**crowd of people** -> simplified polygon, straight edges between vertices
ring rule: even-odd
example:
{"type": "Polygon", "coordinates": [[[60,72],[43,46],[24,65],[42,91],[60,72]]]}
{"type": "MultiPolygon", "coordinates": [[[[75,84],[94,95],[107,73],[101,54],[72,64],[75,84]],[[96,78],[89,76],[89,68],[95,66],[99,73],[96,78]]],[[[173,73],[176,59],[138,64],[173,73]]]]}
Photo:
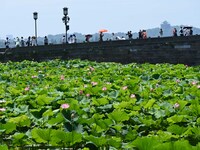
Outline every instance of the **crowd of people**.
{"type": "MultiPolygon", "coordinates": [[[[15,47],[23,47],[27,46],[25,47],[34,46],[38,46],[37,38],[34,36],[30,37],[30,36],[26,39],[22,38],[24,37],[19,38],[19,37],[14,38],[14,40],[12,40],[7,37],[6,38],[5,43],[4,43],[6,48],[10,48],[11,43],[13,45],[14,43],[15,47]]],[[[63,35],[61,42],[61,43],[66,44],[66,42],[70,44],[72,43],[76,43],[77,41],[76,35],[75,34],[71,35],[67,38],[67,42],[66,39],[65,35],[63,35]]],[[[44,39],[43,44],[45,45],[49,45],[49,40],[47,36],[45,36],[44,39]]]]}
{"type": "MultiPolygon", "coordinates": [[[[193,32],[192,27],[182,27],[181,25],[179,32],[180,36],[189,36],[193,35],[193,32]]],[[[175,27],[173,30],[173,36],[176,36],[174,37],[178,36],[177,30],[175,27]]]]}
{"type": "MultiPolygon", "coordinates": [[[[35,46],[39,45],[37,43],[37,38],[34,36],[30,37],[30,35],[27,39],[16,37],[14,40],[15,47],[35,46]]],[[[126,39],[123,35],[122,37],[115,35],[115,33],[112,33],[111,36],[110,40],[112,41],[117,40],[124,40],[129,39],[129,40],[133,39],[133,36],[132,31],[128,31],[126,35],[127,37],[126,39]]],[[[193,35],[193,32],[192,27],[180,27],[179,34],[181,36],[189,36],[193,35]]],[[[64,44],[68,43],[69,44],[73,43],[77,43],[77,39],[75,34],[71,34],[66,41],[66,38],[64,34],[62,38],[62,43],[64,44]]],[[[138,33],[138,38],[141,39],[147,39],[147,31],[145,30],[140,30],[138,33]]],[[[5,41],[5,46],[6,48],[10,48],[11,40],[7,37],[5,41]]],[[[105,40],[103,39],[104,35],[103,32],[100,32],[99,35],[99,42],[103,42],[105,40]]],[[[90,38],[93,36],[91,34],[87,34],[86,36],[85,34],[85,42],[90,42],[90,38]]],[[[172,33],[174,37],[178,36],[178,32],[176,28],[174,28],[172,32],[172,33]]],[[[44,45],[49,45],[49,41],[46,35],[44,38],[44,45]]],[[[164,32],[163,29],[160,29],[159,32],[159,37],[163,37],[164,32]]]]}
{"type": "MultiPolygon", "coordinates": [[[[25,40],[22,36],[21,38],[17,37],[13,39],[15,40],[12,41],[7,37],[5,41],[5,46],[6,48],[10,48],[11,42],[14,42],[16,48],[17,47],[22,47],[29,46],[27,47],[32,46],[37,46],[37,40],[35,36],[30,37],[30,36],[25,40]]],[[[48,44],[48,40],[46,36],[45,35],[44,41],[44,45],[46,45],[47,42],[48,44]]]]}

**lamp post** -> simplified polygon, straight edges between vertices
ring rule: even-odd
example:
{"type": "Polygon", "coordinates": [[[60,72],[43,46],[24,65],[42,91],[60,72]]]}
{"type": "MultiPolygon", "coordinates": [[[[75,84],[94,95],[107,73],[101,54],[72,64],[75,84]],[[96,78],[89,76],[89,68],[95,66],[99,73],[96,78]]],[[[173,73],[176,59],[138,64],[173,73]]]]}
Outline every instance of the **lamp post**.
{"type": "Polygon", "coordinates": [[[36,44],[37,46],[37,24],[38,14],[39,13],[35,12],[33,13],[33,17],[35,21],[35,32],[36,44]]]}
{"type": "Polygon", "coordinates": [[[68,15],[68,8],[66,7],[63,8],[63,13],[64,15],[62,19],[63,23],[65,24],[66,36],[65,35],[66,39],[66,45],[68,43],[67,38],[67,32],[69,29],[69,25],[66,24],[68,23],[70,19],[68,15]]]}

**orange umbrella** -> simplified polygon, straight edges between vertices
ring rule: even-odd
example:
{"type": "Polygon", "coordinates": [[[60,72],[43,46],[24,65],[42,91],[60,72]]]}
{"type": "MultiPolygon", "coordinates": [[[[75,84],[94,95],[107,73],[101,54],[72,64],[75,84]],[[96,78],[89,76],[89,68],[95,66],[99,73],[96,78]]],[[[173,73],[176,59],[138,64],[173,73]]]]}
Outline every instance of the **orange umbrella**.
{"type": "Polygon", "coordinates": [[[98,31],[100,32],[107,32],[109,31],[105,29],[101,29],[101,30],[98,31]]]}

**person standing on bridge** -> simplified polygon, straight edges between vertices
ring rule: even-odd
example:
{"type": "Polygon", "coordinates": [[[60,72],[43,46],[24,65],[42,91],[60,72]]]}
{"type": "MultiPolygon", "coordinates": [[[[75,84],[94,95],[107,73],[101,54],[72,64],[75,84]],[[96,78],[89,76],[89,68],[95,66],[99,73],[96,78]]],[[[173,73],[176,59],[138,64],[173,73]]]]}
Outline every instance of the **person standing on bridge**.
{"type": "Polygon", "coordinates": [[[103,32],[100,32],[99,39],[100,42],[103,42],[103,36],[104,36],[103,32]]]}
{"type": "Polygon", "coordinates": [[[48,39],[46,35],[44,38],[44,45],[48,45],[48,39]]]}
{"type": "Polygon", "coordinates": [[[163,32],[162,27],[159,32],[161,38],[162,36],[163,38],[163,32]]]}
{"type": "Polygon", "coordinates": [[[184,36],[183,29],[183,27],[181,27],[179,33],[180,31],[180,36],[184,36]]]}
{"type": "Polygon", "coordinates": [[[22,36],[21,38],[21,42],[20,40],[21,46],[22,47],[26,46],[25,45],[25,42],[22,36]]]}
{"type": "Polygon", "coordinates": [[[62,44],[66,44],[66,39],[65,35],[63,35],[62,40],[62,44]]]}
{"type": "Polygon", "coordinates": [[[18,36],[15,41],[15,45],[16,47],[20,47],[20,40],[18,36]]]}
{"type": "Polygon", "coordinates": [[[176,37],[177,37],[177,29],[175,27],[173,30],[173,36],[176,37]]]}
{"type": "Polygon", "coordinates": [[[142,39],[142,33],[141,29],[138,33],[138,38],[141,39],[142,39]]]}
{"type": "Polygon", "coordinates": [[[7,36],[5,43],[6,48],[9,48],[10,42],[8,37],[7,36]]]}
{"type": "Polygon", "coordinates": [[[29,36],[26,42],[26,45],[29,47],[31,44],[31,37],[29,36]]]}
{"type": "Polygon", "coordinates": [[[36,41],[36,37],[34,36],[32,36],[32,42],[31,40],[32,46],[37,46],[36,41]]]}
{"type": "Polygon", "coordinates": [[[126,35],[128,35],[128,39],[131,40],[133,35],[132,36],[132,32],[130,31],[128,31],[126,35]]]}

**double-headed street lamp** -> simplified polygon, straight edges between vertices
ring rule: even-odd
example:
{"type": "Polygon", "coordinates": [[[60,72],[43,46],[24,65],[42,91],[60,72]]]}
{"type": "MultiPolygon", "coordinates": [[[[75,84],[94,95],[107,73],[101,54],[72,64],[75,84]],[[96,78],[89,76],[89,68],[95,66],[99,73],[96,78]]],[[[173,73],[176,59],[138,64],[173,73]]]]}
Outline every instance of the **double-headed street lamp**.
{"type": "Polygon", "coordinates": [[[35,32],[36,44],[37,46],[37,24],[38,14],[39,13],[35,12],[33,13],[33,17],[35,21],[35,32]]]}
{"type": "Polygon", "coordinates": [[[63,13],[64,15],[62,19],[63,23],[65,23],[66,33],[66,37],[65,35],[66,39],[66,45],[68,43],[67,38],[67,32],[69,29],[69,25],[66,24],[68,23],[70,19],[68,15],[68,8],[66,7],[63,8],[63,13]]]}

